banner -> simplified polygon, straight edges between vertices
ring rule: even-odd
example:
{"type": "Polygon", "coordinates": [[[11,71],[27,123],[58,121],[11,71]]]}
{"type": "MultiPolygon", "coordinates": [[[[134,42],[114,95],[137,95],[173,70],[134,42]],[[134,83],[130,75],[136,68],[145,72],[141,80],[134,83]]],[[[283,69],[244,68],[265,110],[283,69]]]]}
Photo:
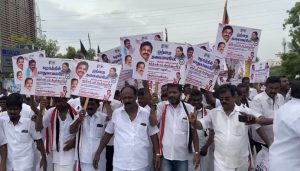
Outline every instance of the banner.
{"type": "Polygon", "coordinates": [[[139,49],[141,49],[140,51],[136,51],[133,56],[137,57],[133,60],[133,66],[135,66],[135,69],[133,69],[133,78],[138,79],[147,80],[155,82],[159,82],[160,84],[173,83],[180,84],[184,84],[185,80],[185,73],[187,61],[187,45],[185,44],[165,42],[154,41],[150,42],[147,41],[142,43],[139,49]]]}
{"type": "Polygon", "coordinates": [[[270,68],[268,62],[260,62],[258,63],[254,63],[251,65],[250,72],[250,83],[265,83],[266,80],[269,76],[269,72],[270,68]]]}
{"type": "Polygon", "coordinates": [[[120,46],[117,47],[109,50],[108,50],[104,52],[102,52],[98,54],[97,53],[98,61],[100,62],[116,64],[120,64],[121,66],[122,62],[122,58],[120,46]]]}
{"type": "Polygon", "coordinates": [[[209,43],[210,42],[204,42],[206,43],[202,43],[194,45],[195,46],[207,51],[211,51],[211,49],[209,43]]]}
{"type": "Polygon", "coordinates": [[[73,75],[74,70],[71,69],[75,68],[73,66],[73,60],[69,59],[47,58],[43,58],[38,60],[37,61],[37,73],[35,89],[35,95],[40,96],[61,97],[65,97],[69,98],[71,93],[71,78],[73,75]]]}
{"type": "Polygon", "coordinates": [[[115,92],[117,85],[121,69],[121,65],[104,63],[100,62],[83,60],[74,60],[75,72],[74,76],[71,82],[71,91],[72,95],[91,98],[107,100],[111,101],[114,97],[115,92]]]}
{"type": "Polygon", "coordinates": [[[255,61],[256,55],[257,57],[257,52],[261,35],[261,30],[252,28],[244,27],[229,25],[225,25],[219,24],[218,32],[217,34],[216,43],[214,46],[214,52],[218,53],[222,55],[226,58],[234,59],[243,60],[255,61]]]}
{"type": "Polygon", "coordinates": [[[13,60],[14,73],[15,79],[16,77],[19,85],[19,83],[20,75],[18,77],[18,73],[20,74],[21,68],[22,70],[22,75],[21,90],[20,94],[23,94],[27,96],[31,95],[35,95],[35,91],[37,72],[37,61],[45,57],[45,52],[43,51],[37,51],[39,52],[35,52],[21,55],[12,58],[13,60]],[[22,60],[23,58],[23,62],[22,64],[22,60]]]}
{"type": "Polygon", "coordinates": [[[224,70],[223,65],[224,67],[224,61],[221,56],[219,56],[215,54],[202,49],[198,47],[194,48],[194,55],[192,64],[188,66],[188,68],[186,72],[186,84],[190,84],[209,91],[213,90],[215,84],[217,80],[219,74],[221,70],[224,70]]]}
{"type": "Polygon", "coordinates": [[[133,54],[140,50],[139,48],[142,43],[146,41],[162,41],[163,39],[163,32],[160,32],[156,33],[147,34],[131,36],[121,37],[120,40],[121,46],[122,62],[123,70],[134,69],[135,69],[135,65],[134,67],[130,62],[134,61],[136,57],[133,54]]]}

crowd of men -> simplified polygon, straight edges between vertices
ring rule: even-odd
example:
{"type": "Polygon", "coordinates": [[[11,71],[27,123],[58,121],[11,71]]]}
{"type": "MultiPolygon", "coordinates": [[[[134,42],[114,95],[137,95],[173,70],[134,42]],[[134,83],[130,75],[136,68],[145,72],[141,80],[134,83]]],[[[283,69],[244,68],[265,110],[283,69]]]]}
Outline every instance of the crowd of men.
{"type": "Polygon", "coordinates": [[[189,85],[182,85],[171,83],[161,87],[160,97],[157,93],[150,94],[148,82],[143,81],[139,89],[131,85],[127,85],[115,93],[114,100],[110,101],[79,97],[73,97],[69,99],[60,97],[27,97],[17,93],[5,94],[0,98],[1,111],[0,118],[0,154],[1,158],[0,171],[28,171],[43,170],[66,171],[80,170],[85,171],[152,171],[156,170],[165,171],[247,171],[254,167],[254,160],[253,156],[263,148],[269,149],[270,155],[270,171],[293,171],[300,170],[300,79],[298,78],[290,82],[286,76],[267,78],[264,91],[258,90],[250,85],[250,80],[246,77],[242,79],[242,83],[237,86],[226,84],[215,87],[215,91],[211,92],[189,85]]]}

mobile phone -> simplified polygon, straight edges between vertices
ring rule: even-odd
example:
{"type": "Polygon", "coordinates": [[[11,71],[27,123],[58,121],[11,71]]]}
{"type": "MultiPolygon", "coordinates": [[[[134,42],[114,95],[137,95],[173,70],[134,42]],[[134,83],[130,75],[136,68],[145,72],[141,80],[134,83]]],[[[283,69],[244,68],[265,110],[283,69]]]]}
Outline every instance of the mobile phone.
{"type": "Polygon", "coordinates": [[[245,115],[240,115],[238,116],[239,122],[247,122],[247,116],[245,115]]]}

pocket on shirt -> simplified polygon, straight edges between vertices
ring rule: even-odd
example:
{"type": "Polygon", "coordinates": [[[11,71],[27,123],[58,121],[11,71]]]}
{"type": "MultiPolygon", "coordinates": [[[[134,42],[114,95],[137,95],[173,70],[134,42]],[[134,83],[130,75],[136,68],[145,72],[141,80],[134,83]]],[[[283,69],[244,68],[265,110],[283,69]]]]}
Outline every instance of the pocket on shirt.
{"type": "Polygon", "coordinates": [[[188,119],[182,118],[181,123],[181,131],[186,132],[188,132],[189,127],[187,126],[189,126],[188,123],[188,119]]]}
{"type": "Polygon", "coordinates": [[[96,131],[96,136],[95,134],[96,138],[102,138],[104,134],[104,128],[105,128],[104,124],[97,124],[96,131]]]}
{"type": "Polygon", "coordinates": [[[147,139],[148,138],[147,125],[144,125],[140,124],[142,125],[137,125],[137,131],[138,137],[142,138],[143,139],[147,139]]]}
{"type": "Polygon", "coordinates": [[[24,133],[26,132],[22,132],[20,133],[19,134],[19,141],[22,143],[26,143],[30,142],[31,138],[30,134],[29,133],[29,132],[24,133]]]}
{"type": "Polygon", "coordinates": [[[231,131],[233,135],[238,136],[242,136],[244,132],[244,128],[245,130],[244,126],[243,126],[239,124],[233,126],[231,131]]]}

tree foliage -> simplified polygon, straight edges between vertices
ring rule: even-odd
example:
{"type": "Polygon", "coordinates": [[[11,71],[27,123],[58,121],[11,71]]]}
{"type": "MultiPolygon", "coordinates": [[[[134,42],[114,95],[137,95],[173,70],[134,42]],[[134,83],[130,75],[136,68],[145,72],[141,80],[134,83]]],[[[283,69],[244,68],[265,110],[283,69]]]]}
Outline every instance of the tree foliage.
{"type": "Polygon", "coordinates": [[[46,56],[46,57],[50,57],[51,58],[56,57],[56,55],[59,50],[58,41],[56,40],[51,39],[47,39],[45,35],[40,38],[39,38],[34,42],[34,46],[35,50],[45,50],[46,56]]]}

